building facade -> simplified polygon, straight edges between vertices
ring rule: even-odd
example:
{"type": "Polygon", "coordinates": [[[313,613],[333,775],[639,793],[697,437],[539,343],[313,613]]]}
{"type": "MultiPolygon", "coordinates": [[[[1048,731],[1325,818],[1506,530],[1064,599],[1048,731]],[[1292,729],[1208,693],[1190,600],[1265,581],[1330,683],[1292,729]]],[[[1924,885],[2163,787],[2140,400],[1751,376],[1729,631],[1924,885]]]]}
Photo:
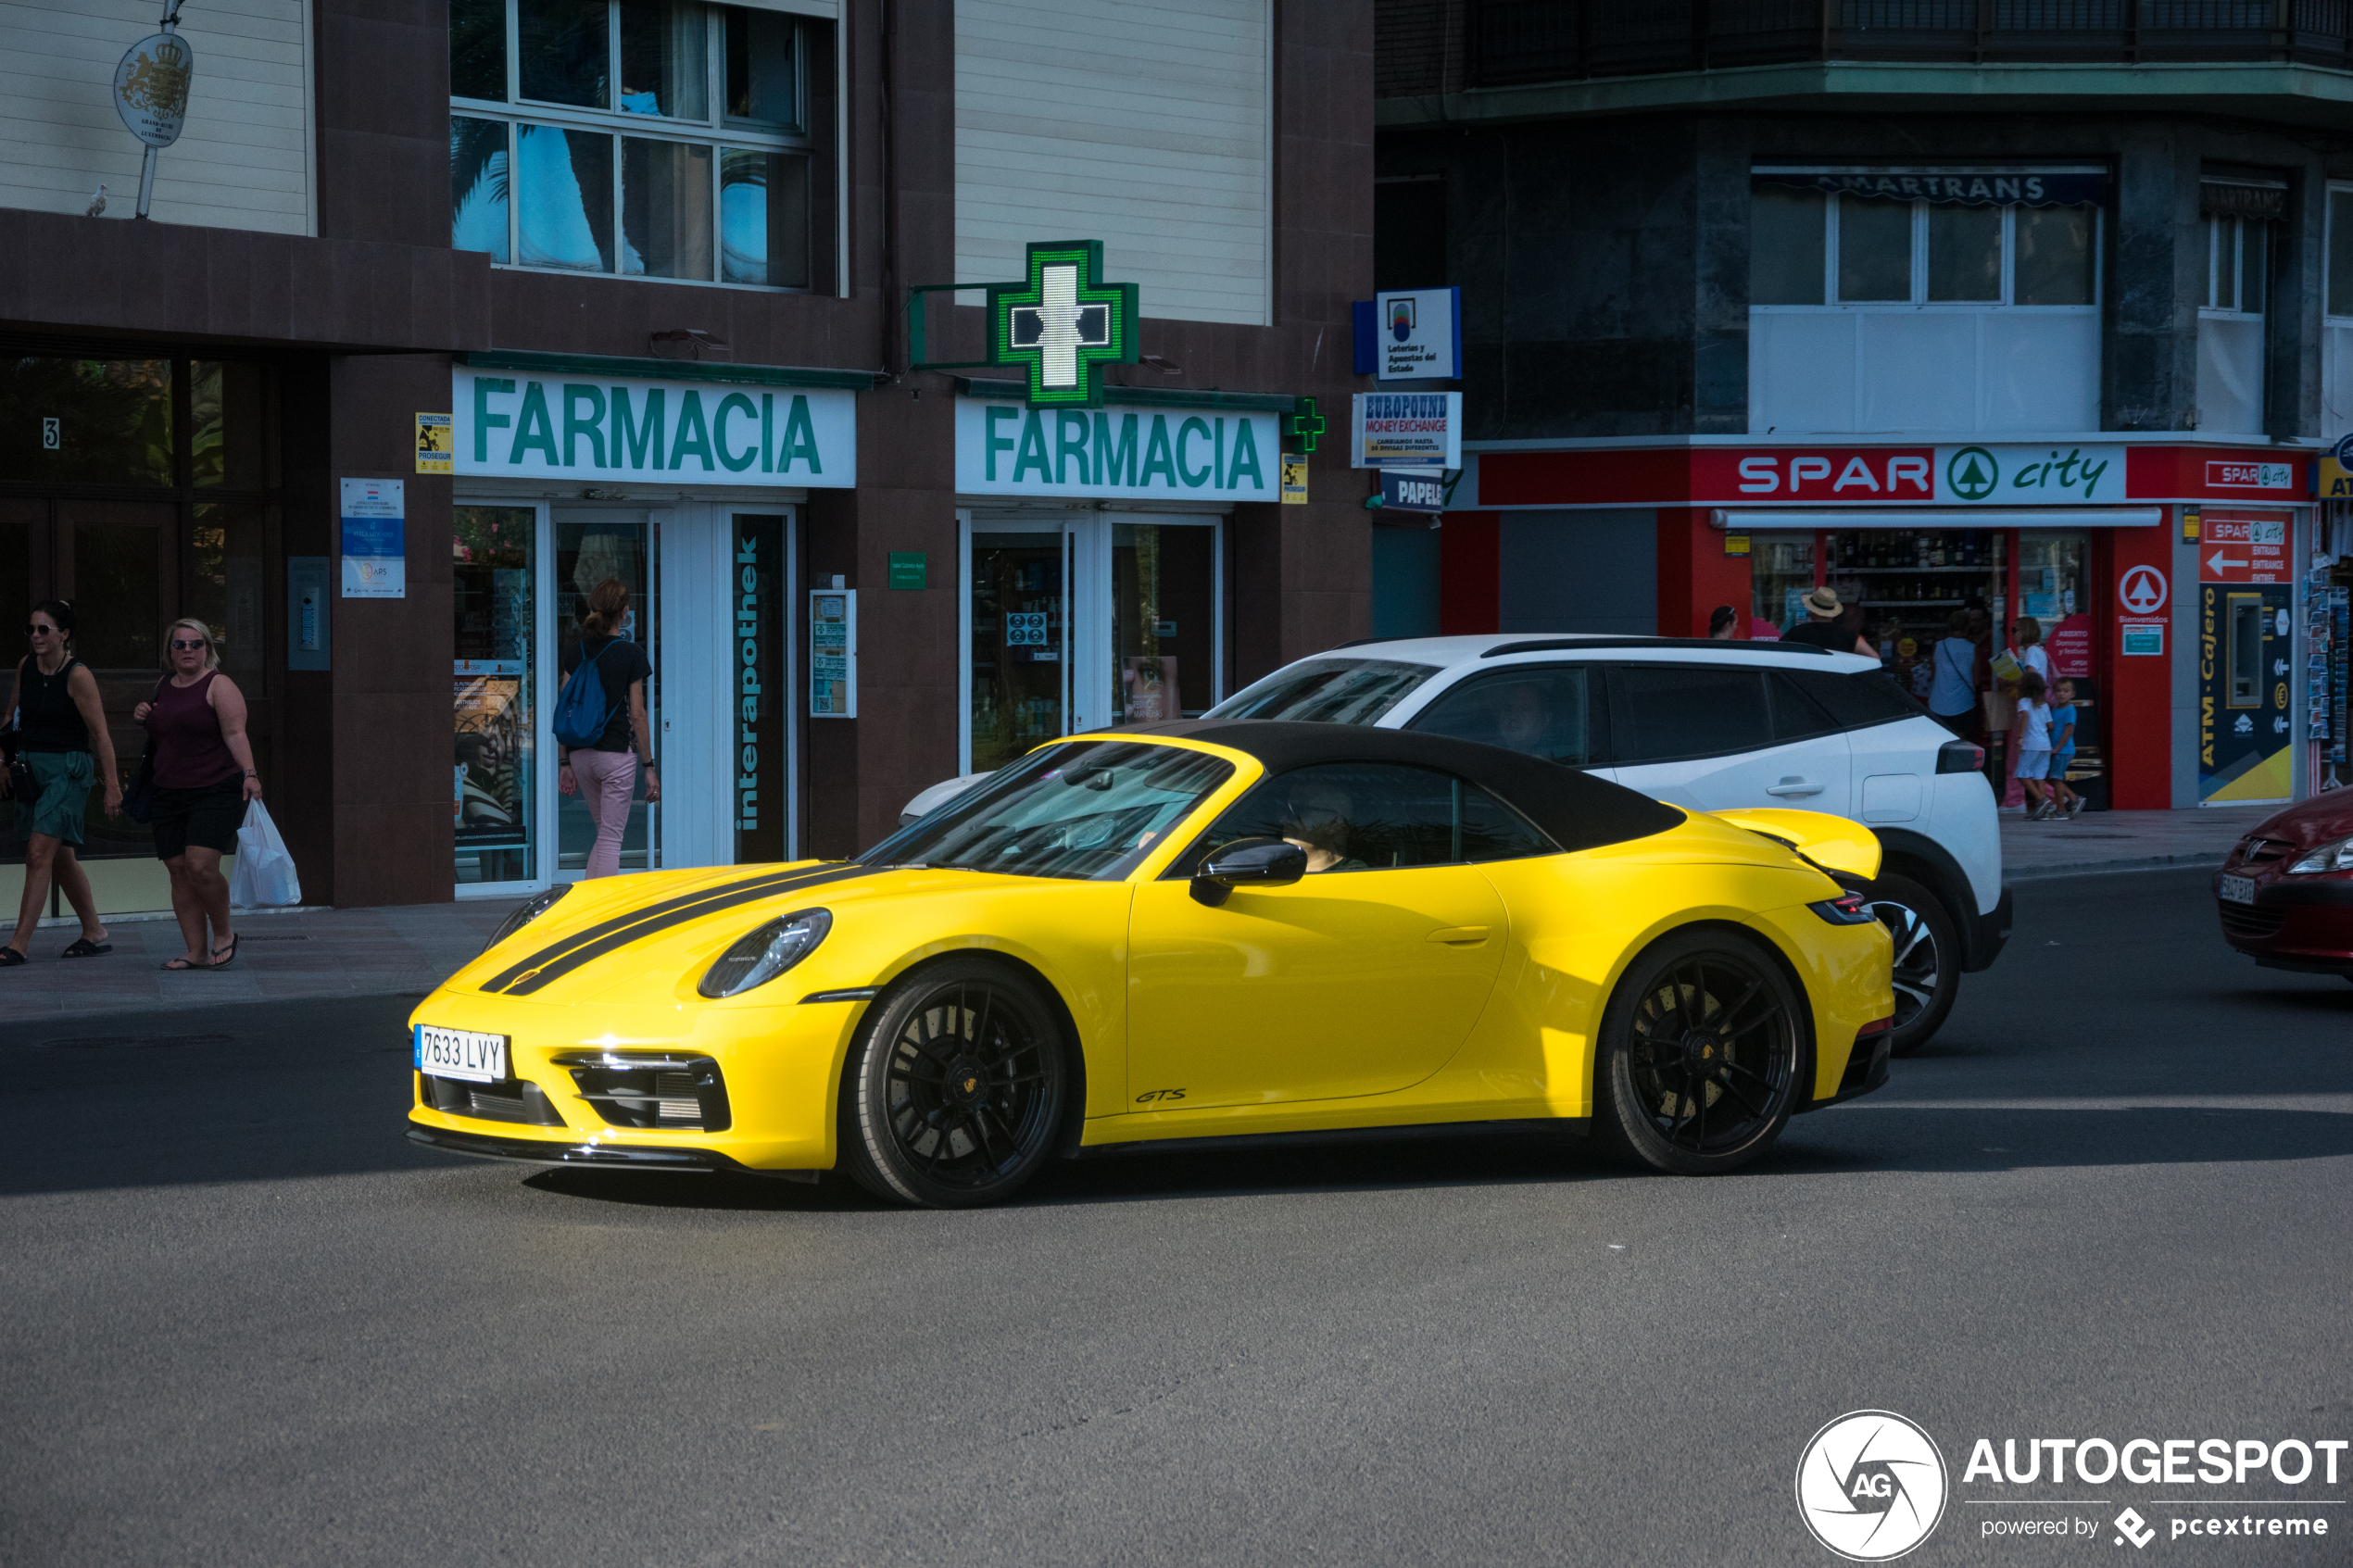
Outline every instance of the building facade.
{"type": "Polygon", "coordinates": [[[2335,3],[2183,6],[2132,0],[2059,8],[1858,3],[1656,7],[1450,2],[1381,8],[1377,184],[1378,285],[1462,287],[1468,464],[1441,530],[1384,531],[1376,543],[1379,628],[1705,633],[1717,606],[1737,606],[1743,635],[1788,627],[1817,583],[1860,603],[1883,659],[1926,690],[1933,646],[1957,612],[2001,632],[2027,615],[2086,697],[2079,785],[2118,807],[2285,799],[2343,774],[2343,558],[2353,546],[2332,445],[2353,423],[2353,10],[2335,3]]]}
{"type": "MultiPolygon", "coordinates": [[[[195,52],[183,134],[157,156],[150,217],[135,217],[142,154],[112,102],[117,61],[157,25],[147,0],[33,3],[0,19],[16,108],[0,127],[0,594],[70,597],[127,765],[168,620],[203,616],[249,700],[266,795],[315,904],[422,903],[577,876],[592,836],[584,806],[559,793],[550,725],[561,650],[598,582],[631,584],[662,794],[632,815],[624,870],[853,853],[886,834],[918,789],[1079,727],[1199,711],[1259,671],[1366,630],[1371,583],[1361,478],[1314,422],[1350,395],[1349,304],[1371,284],[1371,7],[1241,0],[1026,6],[1004,0],[253,0],[192,8],[176,31],[195,52]],[[1101,360],[1099,398],[1042,402],[1024,365],[1101,360]],[[981,284],[1029,285],[1029,327],[991,345],[981,284]],[[1307,499],[1280,504],[1281,455],[1313,445],[1307,499]],[[1035,247],[1097,241],[1056,273],[1035,247]]],[[[138,828],[94,813],[90,869],[109,910],[160,908],[164,885],[138,828]]]]}

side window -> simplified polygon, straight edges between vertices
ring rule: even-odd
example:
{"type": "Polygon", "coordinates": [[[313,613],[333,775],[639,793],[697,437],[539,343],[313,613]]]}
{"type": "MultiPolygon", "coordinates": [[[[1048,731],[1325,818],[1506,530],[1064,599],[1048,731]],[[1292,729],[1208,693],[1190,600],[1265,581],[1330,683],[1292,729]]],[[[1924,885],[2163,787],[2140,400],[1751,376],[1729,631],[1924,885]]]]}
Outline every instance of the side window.
{"type": "Polygon", "coordinates": [[[1473,864],[1559,853],[1557,847],[1541,831],[1503,802],[1473,784],[1460,784],[1460,859],[1473,864]]]}
{"type": "Polygon", "coordinates": [[[1500,801],[1446,773],[1418,768],[1374,763],[1334,763],[1298,769],[1261,783],[1227,809],[1166,875],[1187,877],[1204,854],[1239,838],[1283,837],[1309,850],[1309,874],[1433,866],[1554,852],[1548,839],[1500,801]]]}
{"type": "Polygon", "coordinates": [[[1605,729],[1595,671],[1581,664],[1512,668],[1476,677],[1441,694],[1407,728],[1511,749],[1576,768],[1600,764],[1605,753],[1605,729]]]}
{"type": "Polygon", "coordinates": [[[1776,672],[1778,680],[1795,685],[1820,705],[1839,728],[1851,730],[1922,715],[1927,709],[1888,672],[1875,670],[1851,673],[1802,670],[1776,672]]]}
{"type": "Polygon", "coordinates": [[[1844,726],[1797,681],[1785,671],[1771,671],[1767,678],[1772,703],[1772,732],[1775,742],[1788,742],[1840,732],[1844,726]]]}
{"type": "Polygon", "coordinates": [[[1736,666],[1624,664],[1609,667],[1614,763],[1629,765],[1755,749],[1771,744],[1763,682],[1758,669],[1736,666]]]}

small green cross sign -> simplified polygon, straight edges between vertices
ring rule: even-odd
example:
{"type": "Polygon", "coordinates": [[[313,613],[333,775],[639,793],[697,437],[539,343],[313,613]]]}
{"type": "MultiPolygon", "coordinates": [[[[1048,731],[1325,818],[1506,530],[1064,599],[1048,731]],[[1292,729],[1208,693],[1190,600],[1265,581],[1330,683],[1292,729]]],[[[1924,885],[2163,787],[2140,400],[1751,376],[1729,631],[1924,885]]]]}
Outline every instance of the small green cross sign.
{"type": "Polygon", "coordinates": [[[1030,406],[1096,407],[1101,404],[1101,365],[1138,362],[1137,327],[1139,315],[1138,284],[1101,282],[1102,246],[1099,240],[1031,244],[1027,248],[1027,275],[1024,282],[988,285],[989,356],[993,364],[1026,368],[1030,406]]]}
{"type": "Polygon", "coordinates": [[[1327,420],[1318,413],[1315,397],[1302,396],[1296,399],[1296,411],[1285,417],[1283,423],[1284,433],[1297,443],[1300,452],[1311,455],[1315,452],[1320,436],[1327,427],[1327,420]]]}

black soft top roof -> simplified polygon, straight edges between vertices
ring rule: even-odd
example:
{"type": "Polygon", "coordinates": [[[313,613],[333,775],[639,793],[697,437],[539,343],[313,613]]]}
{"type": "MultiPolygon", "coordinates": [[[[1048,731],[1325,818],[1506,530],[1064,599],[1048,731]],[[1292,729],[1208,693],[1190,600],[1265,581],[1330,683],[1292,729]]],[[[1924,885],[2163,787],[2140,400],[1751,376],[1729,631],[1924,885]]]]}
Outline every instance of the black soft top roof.
{"type": "Polygon", "coordinates": [[[1661,833],[1684,822],[1684,812],[1616,784],[1523,753],[1440,735],[1359,725],[1281,721],[1203,719],[1126,726],[1114,734],[1192,739],[1254,756],[1271,775],[1318,763],[1377,762],[1422,767],[1450,772],[1490,791],[1536,823],[1566,852],[1589,849],[1661,833]]]}

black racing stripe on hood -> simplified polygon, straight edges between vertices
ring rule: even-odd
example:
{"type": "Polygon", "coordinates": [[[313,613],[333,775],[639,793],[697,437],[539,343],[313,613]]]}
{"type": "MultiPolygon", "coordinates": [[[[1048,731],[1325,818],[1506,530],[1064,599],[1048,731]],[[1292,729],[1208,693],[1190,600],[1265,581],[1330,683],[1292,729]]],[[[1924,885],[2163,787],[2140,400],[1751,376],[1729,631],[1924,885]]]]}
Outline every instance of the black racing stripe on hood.
{"type": "Polygon", "coordinates": [[[569,935],[529,955],[484,983],[481,988],[489,993],[502,992],[518,978],[564,955],[567,951],[647,921],[737,892],[757,889],[783,889],[805,879],[827,874],[823,868],[788,872],[771,872],[748,880],[698,890],[608,919],[588,928],[569,935]]]}
{"type": "Polygon", "coordinates": [[[736,885],[737,890],[713,889],[714,896],[691,908],[680,909],[650,918],[572,949],[535,971],[530,971],[508,987],[507,995],[526,997],[576,969],[632,944],[693,920],[731,908],[767,899],[781,892],[800,892],[818,886],[879,873],[890,868],[853,865],[794,881],[789,887],[736,885]]]}

